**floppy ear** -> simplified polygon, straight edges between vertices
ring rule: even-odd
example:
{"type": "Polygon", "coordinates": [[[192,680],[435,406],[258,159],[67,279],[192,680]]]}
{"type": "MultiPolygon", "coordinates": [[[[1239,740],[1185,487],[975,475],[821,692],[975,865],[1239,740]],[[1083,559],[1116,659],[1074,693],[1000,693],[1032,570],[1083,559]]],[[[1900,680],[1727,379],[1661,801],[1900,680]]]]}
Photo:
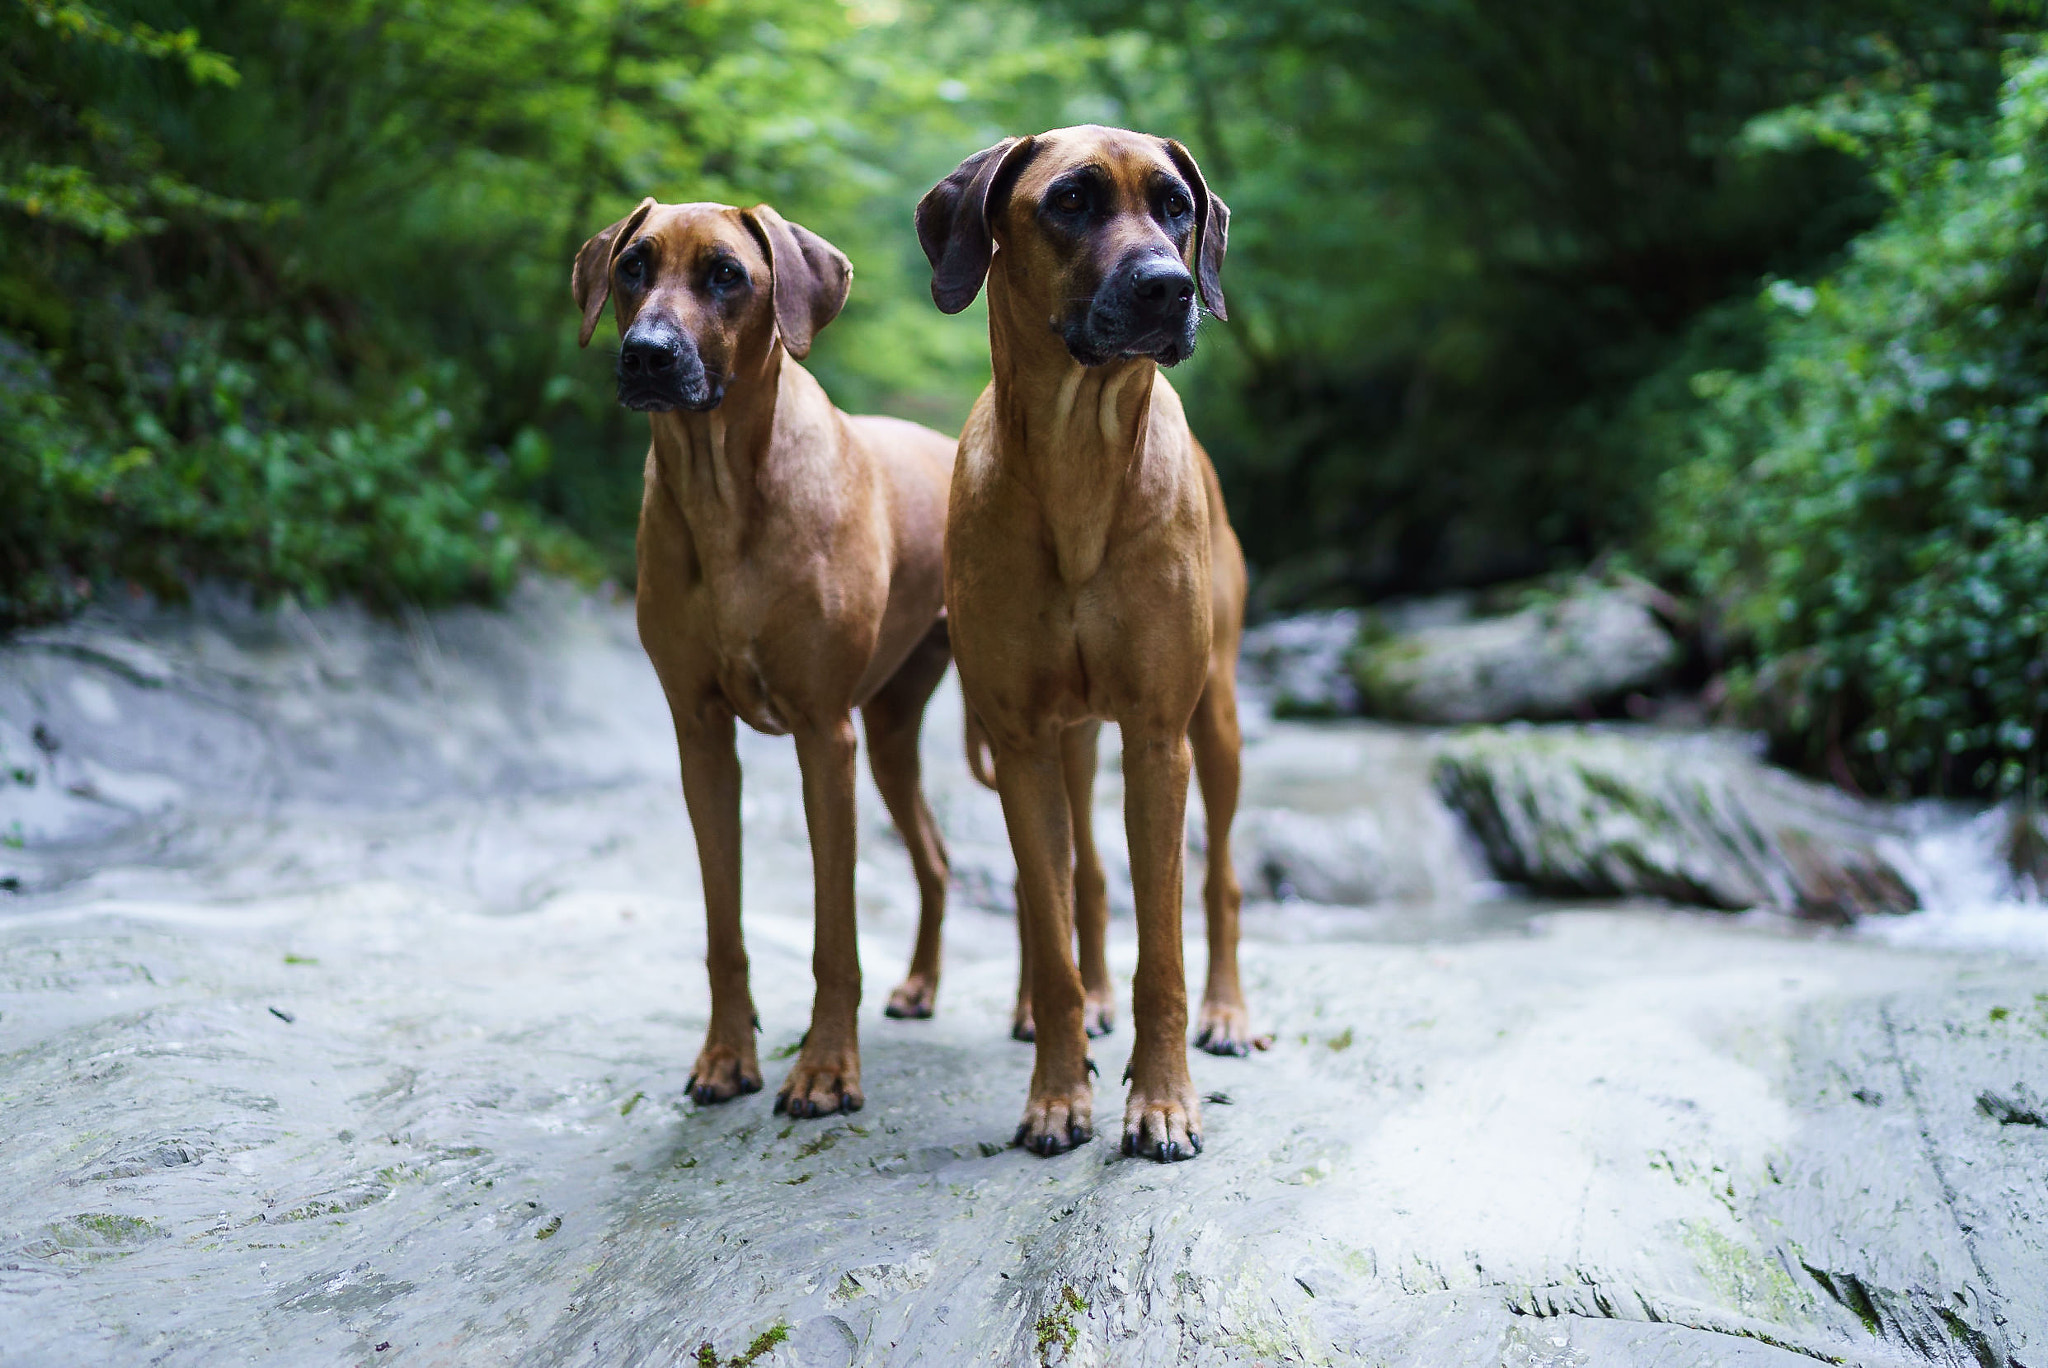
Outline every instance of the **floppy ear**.
{"type": "Polygon", "coordinates": [[[1222,199],[1210,191],[1194,158],[1184,145],[1170,138],[1165,143],[1170,156],[1193,190],[1197,211],[1197,277],[1204,302],[1218,319],[1227,321],[1226,301],[1220,283],[1220,274],[1226,249],[1230,211],[1222,199]]]}
{"type": "Polygon", "coordinates": [[[579,346],[587,346],[609,297],[612,267],[619,249],[629,242],[656,203],[652,196],[644,199],[632,213],[589,239],[578,252],[572,270],[572,291],[575,302],[582,315],[579,346]]]}
{"type": "Polygon", "coordinates": [[[853,267],[843,253],[827,241],[804,227],[787,222],[771,207],[763,203],[741,213],[767,253],[771,265],[773,300],[777,327],[788,354],[799,360],[807,356],[816,333],[838,316],[849,294],[853,267]]]}
{"type": "Polygon", "coordinates": [[[948,315],[960,312],[972,302],[985,280],[993,254],[990,214],[1001,209],[1002,198],[1033,152],[1033,138],[1010,138],[971,156],[923,197],[916,208],[915,221],[920,243],[933,268],[932,295],[939,308],[948,315]]]}

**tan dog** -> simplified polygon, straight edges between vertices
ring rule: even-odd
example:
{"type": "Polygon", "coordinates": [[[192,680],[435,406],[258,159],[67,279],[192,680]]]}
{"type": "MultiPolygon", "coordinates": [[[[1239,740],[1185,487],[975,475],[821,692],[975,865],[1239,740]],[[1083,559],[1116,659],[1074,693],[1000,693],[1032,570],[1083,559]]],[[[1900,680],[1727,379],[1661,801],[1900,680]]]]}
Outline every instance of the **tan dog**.
{"type": "Polygon", "coordinates": [[[845,303],[852,275],[847,259],[827,242],[764,206],[659,205],[651,198],[580,249],[571,278],[586,345],[611,294],[623,340],[617,371],[620,402],[649,413],[652,433],[637,544],[639,632],[673,711],[685,797],[701,860],[707,916],[712,1019],[687,1090],[702,1105],[761,1088],[740,912],[740,774],[735,751],[735,717],[764,733],[795,736],[815,875],[814,1011],[809,1031],[775,1108],[802,1117],[862,1107],[856,1012],[861,992],[854,905],[856,742],[850,712],[862,710],[874,780],[910,852],[921,893],[921,923],[910,977],[891,996],[891,1015],[929,1015],[936,986],[948,857],[920,790],[918,740],[924,709],[950,658],[941,606],[941,541],[954,442],[911,422],[841,414],[797,361],[845,303]]]}
{"type": "Polygon", "coordinates": [[[972,156],[919,203],[916,222],[940,308],[957,313],[988,283],[993,378],[963,430],[948,514],[944,591],[964,692],[989,745],[1018,869],[1037,1059],[1017,1144],[1051,1155],[1093,1134],[1085,1003],[1105,1026],[1112,994],[1101,947],[1106,910],[1087,820],[1098,724],[1110,718],[1122,728],[1127,826],[1140,941],[1123,1149],[1161,1159],[1189,1158],[1201,1148],[1200,1112],[1186,1064],[1187,1008],[1181,946],[1183,830],[1192,738],[1210,827],[1206,895],[1210,960],[1200,1039],[1217,1053],[1244,1053],[1252,1043],[1236,965],[1238,891],[1228,843],[1240,778],[1235,673],[1246,582],[1241,550],[1227,522],[1217,479],[1160,370],[1193,351],[1198,289],[1220,319],[1228,213],[1181,144],[1119,130],[1084,126],[1006,142],[972,156]],[[1072,951],[1078,887],[1085,979],[1072,951]]]}

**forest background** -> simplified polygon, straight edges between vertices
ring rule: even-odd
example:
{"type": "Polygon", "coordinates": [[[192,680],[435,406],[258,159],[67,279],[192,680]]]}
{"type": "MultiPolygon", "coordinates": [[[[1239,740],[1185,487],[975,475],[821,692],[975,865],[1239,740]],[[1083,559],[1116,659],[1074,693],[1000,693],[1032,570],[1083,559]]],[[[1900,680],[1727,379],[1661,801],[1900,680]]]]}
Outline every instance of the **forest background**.
{"type": "Polygon", "coordinates": [[[2041,0],[1060,0],[1037,4],[906,0],[0,0],[0,629],[60,617],[96,597],[230,580],[266,597],[356,595],[383,607],[500,594],[525,566],[627,581],[645,425],[611,401],[609,328],[582,354],[567,279],[575,246],[645,196],[771,203],[845,249],[858,271],[852,300],[809,363],[842,405],[955,428],[987,376],[985,314],[939,315],[909,223],[916,198],[966,154],[1009,134],[1088,120],[1136,126],[1187,141],[1234,212],[1227,276],[1232,312],[1174,379],[1220,468],[1265,613],[1622,565],[1691,604],[1731,715],[1767,726],[1783,756],[1876,790],[1986,794],[2038,788],[2048,679],[2048,79],[2041,0]]]}

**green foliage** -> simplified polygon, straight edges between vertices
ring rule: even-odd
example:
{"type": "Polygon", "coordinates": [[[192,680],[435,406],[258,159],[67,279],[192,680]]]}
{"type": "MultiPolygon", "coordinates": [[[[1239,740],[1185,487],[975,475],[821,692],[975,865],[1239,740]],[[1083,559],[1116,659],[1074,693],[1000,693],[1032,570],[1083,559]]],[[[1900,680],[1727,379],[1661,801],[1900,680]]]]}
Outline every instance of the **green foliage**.
{"type": "Polygon", "coordinates": [[[843,404],[956,425],[987,373],[982,325],[933,311],[908,216],[917,196],[963,154],[1020,124],[1056,122],[1070,94],[1059,57],[1089,50],[1007,5],[873,13],[829,0],[565,0],[536,5],[228,0],[0,0],[0,519],[0,625],[65,611],[100,583],[125,578],[171,594],[203,574],[249,580],[263,590],[427,601],[500,590],[522,562],[598,564],[628,566],[647,426],[611,398],[609,336],[579,355],[566,280],[575,247],[644,196],[771,203],[841,244],[859,264],[855,300],[813,354],[813,366],[843,404]]]}
{"type": "Polygon", "coordinates": [[[90,595],[96,580],[119,578],[174,596],[202,573],[317,597],[346,588],[383,603],[492,592],[505,586],[524,550],[508,526],[533,520],[497,506],[498,474],[464,450],[456,414],[476,408],[474,389],[447,362],[371,366],[367,339],[342,336],[295,284],[277,280],[261,251],[291,208],[202,189],[189,173],[216,170],[182,155],[166,105],[203,115],[210,92],[243,99],[241,64],[199,42],[196,28],[163,29],[85,4],[24,0],[0,13],[6,75],[0,82],[0,207],[0,310],[0,625],[60,614],[90,595]]]}
{"type": "Polygon", "coordinates": [[[751,1368],[765,1355],[772,1353],[775,1348],[789,1339],[789,1328],[786,1322],[778,1322],[757,1336],[742,1353],[721,1360],[712,1342],[700,1342],[694,1361],[700,1368],[751,1368]]]}
{"type": "MultiPolygon", "coordinates": [[[[259,369],[224,352],[220,325],[169,317],[158,321],[176,365],[131,377],[121,405],[122,423],[79,424],[25,348],[0,336],[0,553],[11,573],[0,613],[22,620],[64,610],[88,592],[74,567],[88,566],[175,596],[195,569],[317,598],[342,585],[384,604],[489,593],[508,584],[521,546],[492,506],[496,473],[467,459],[448,437],[455,423],[449,404],[419,386],[356,422],[265,391],[259,369]]],[[[275,339],[266,357],[273,369],[288,371],[300,359],[283,339],[275,339]]]]}
{"type": "Polygon", "coordinates": [[[0,626],[58,614],[121,580],[173,595],[208,574],[311,597],[352,592],[386,604],[498,593],[525,563],[621,572],[629,562],[646,424],[612,402],[612,330],[578,353],[566,279],[576,246],[644,197],[771,203],[849,252],[857,285],[809,363],[843,406],[955,426],[987,376],[985,314],[938,315],[909,220],[918,195],[966,154],[1011,133],[1092,119],[1180,136],[1235,211],[1227,278],[1233,315],[1175,378],[1217,463],[1268,606],[1529,574],[1622,544],[1716,599],[1748,661],[1733,678],[1793,752],[1846,776],[1903,788],[1994,789],[2024,782],[2039,754],[2048,538],[2037,488],[2044,415],[2039,57],[1999,70],[2013,36],[2043,22],[2038,0],[1679,0],[1620,6],[1600,0],[970,0],[0,0],[0,626]]]}
{"type": "Polygon", "coordinates": [[[1089,1302],[1069,1283],[1063,1286],[1051,1309],[1039,1317],[1035,1325],[1036,1348],[1041,1365],[1050,1365],[1056,1353],[1062,1357],[1072,1352],[1079,1339],[1080,1326],[1077,1318],[1089,1311],[1089,1302]]]}
{"type": "Polygon", "coordinates": [[[1667,480],[1660,554],[1724,607],[1730,629],[1754,654],[1733,676],[1738,695],[1798,758],[1898,791],[2011,792],[2038,776],[2048,692],[2048,326],[2048,54],[2031,42],[2014,58],[1994,117],[1972,117],[1928,85],[1903,86],[1878,98],[1825,101],[1766,121],[1755,136],[1827,138],[1870,157],[1894,201],[1881,224],[1855,241],[1842,268],[1810,287],[1778,280],[1758,303],[1767,345],[1760,368],[1701,373],[1693,383],[1706,402],[1694,436],[1696,455],[1667,480]]]}
{"type": "Polygon", "coordinates": [[[96,7],[73,0],[21,0],[32,22],[66,42],[74,41],[159,60],[179,60],[194,83],[234,86],[240,76],[230,61],[200,45],[197,31],[189,28],[170,33],[136,20],[124,26],[112,22],[96,7]]]}
{"type": "Polygon", "coordinates": [[[1148,36],[1150,77],[1127,89],[1139,122],[1186,133],[1235,211],[1229,277],[1233,315],[1197,359],[1190,401],[1271,604],[1495,579],[1582,560],[1639,529],[1668,450],[1647,439],[1669,404],[1637,390],[1650,381],[1687,404],[1681,367],[1739,364],[1757,345],[1747,313],[1723,310],[1718,330],[1693,330],[1702,312],[1752,293],[1761,274],[1815,271],[1882,207],[1859,164],[1833,145],[1737,143],[1753,116],[1888,72],[1900,50],[1914,52],[1963,100],[1988,101],[1997,73],[1986,46],[2004,22],[1987,1],[1950,7],[1896,0],[1679,0],[1635,6],[1588,0],[1378,0],[1374,3],[1065,0],[1062,6],[1105,35],[1138,27],[1148,36]]]}

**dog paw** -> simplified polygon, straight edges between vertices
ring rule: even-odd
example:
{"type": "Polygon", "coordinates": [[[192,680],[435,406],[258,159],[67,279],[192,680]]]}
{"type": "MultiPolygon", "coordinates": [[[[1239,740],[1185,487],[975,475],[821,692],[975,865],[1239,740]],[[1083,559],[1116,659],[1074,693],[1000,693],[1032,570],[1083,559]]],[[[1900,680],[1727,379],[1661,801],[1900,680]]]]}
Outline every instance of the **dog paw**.
{"type": "Polygon", "coordinates": [[[1231,1003],[1204,1001],[1199,1018],[1195,1044],[1213,1055],[1243,1057],[1249,1055],[1255,1049],[1266,1049],[1270,1044],[1270,1039],[1254,1036],[1251,1030],[1248,1010],[1241,1002],[1231,1003]]]}
{"type": "Polygon", "coordinates": [[[685,1088],[685,1093],[696,1105],[705,1106],[726,1101],[740,1095],[759,1091],[763,1086],[761,1074],[751,1051],[743,1053],[727,1046],[707,1043],[701,1051],[685,1088]]]}
{"type": "Polygon", "coordinates": [[[1128,1095],[1121,1148],[1124,1154],[1168,1162],[1190,1159],[1202,1150],[1200,1111],[1190,1084],[1184,1081],[1180,1086],[1156,1091],[1133,1086],[1128,1095]]]}
{"type": "Polygon", "coordinates": [[[1011,1037],[1017,1041],[1029,1043],[1035,1041],[1036,1034],[1034,1017],[1028,999],[1019,1002],[1013,1010],[1011,1037]]]}
{"type": "Polygon", "coordinates": [[[1100,998],[1089,996],[1083,1002],[1083,1023],[1087,1036],[1093,1038],[1107,1035],[1113,1032],[1115,1025],[1116,1007],[1113,995],[1100,998]]]}
{"type": "Polygon", "coordinates": [[[857,1049],[812,1051],[808,1045],[800,1055],[778,1095],[774,1109],[776,1113],[800,1118],[825,1116],[858,1111],[864,1106],[857,1049]]]}
{"type": "Polygon", "coordinates": [[[1041,1093],[1035,1090],[1029,1100],[1023,1117],[1011,1144],[1042,1156],[1050,1156],[1076,1148],[1088,1142],[1093,1136],[1092,1111],[1092,1088],[1085,1081],[1075,1088],[1041,1093]]]}
{"type": "Polygon", "coordinates": [[[884,1016],[899,1019],[928,1019],[934,1015],[937,986],[936,981],[917,974],[912,974],[890,991],[884,1010],[884,1016]]]}

